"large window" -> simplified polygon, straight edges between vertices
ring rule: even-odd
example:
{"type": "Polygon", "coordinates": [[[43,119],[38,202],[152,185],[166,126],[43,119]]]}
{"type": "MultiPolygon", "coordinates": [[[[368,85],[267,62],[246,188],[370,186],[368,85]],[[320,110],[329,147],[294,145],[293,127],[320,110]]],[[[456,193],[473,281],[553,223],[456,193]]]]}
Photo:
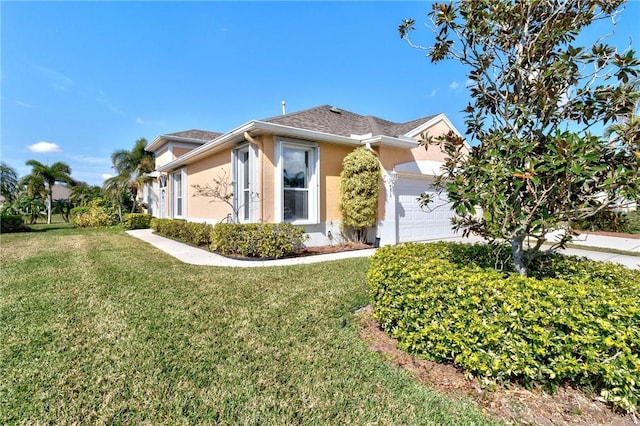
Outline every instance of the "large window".
{"type": "Polygon", "coordinates": [[[257,168],[258,148],[252,145],[247,144],[234,150],[232,159],[234,166],[233,178],[234,184],[234,206],[240,222],[253,222],[259,220],[259,201],[257,168]]]}
{"type": "Polygon", "coordinates": [[[303,224],[317,223],[318,218],[317,163],[318,158],[317,146],[303,143],[283,140],[278,143],[277,148],[279,155],[278,167],[279,181],[278,195],[280,195],[278,202],[280,211],[276,214],[284,221],[303,224]]]}
{"type": "Polygon", "coordinates": [[[176,218],[182,218],[184,215],[184,182],[182,170],[172,173],[172,186],[171,190],[172,196],[172,216],[176,218]]]}

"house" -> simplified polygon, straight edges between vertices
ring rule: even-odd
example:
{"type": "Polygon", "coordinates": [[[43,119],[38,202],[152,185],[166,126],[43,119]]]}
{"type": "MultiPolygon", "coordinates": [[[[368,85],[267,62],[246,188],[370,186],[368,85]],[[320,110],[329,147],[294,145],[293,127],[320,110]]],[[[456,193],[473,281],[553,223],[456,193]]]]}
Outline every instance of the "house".
{"type": "Polygon", "coordinates": [[[310,237],[308,245],[322,245],[330,243],[340,236],[340,174],[344,157],[358,147],[367,147],[378,157],[383,170],[377,225],[370,233],[370,241],[377,240],[381,245],[453,237],[450,220],[453,214],[445,195],[437,198],[423,210],[417,199],[424,192],[434,193],[433,180],[444,160],[444,154],[435,148],[427,150],[416,141],[422,133],[438,135],[457,130],[443,113],[403,123],[396,123],[372,116],[364,116],[327,105],[313,108],[261,120],[252,120],[225,133],[191,130],[157,136],[145,149],[155,154],[156,164],[152,183],[143,193],[143,199],[153,216],[211,223],[223,222],[234,211],[223,202],[215,202],[209,197],[195,196],[195,185],[212,185],[214,180],[226,177],[232,185],[233,202],[241,222],[290,222],[304,227],[310,237]]]}

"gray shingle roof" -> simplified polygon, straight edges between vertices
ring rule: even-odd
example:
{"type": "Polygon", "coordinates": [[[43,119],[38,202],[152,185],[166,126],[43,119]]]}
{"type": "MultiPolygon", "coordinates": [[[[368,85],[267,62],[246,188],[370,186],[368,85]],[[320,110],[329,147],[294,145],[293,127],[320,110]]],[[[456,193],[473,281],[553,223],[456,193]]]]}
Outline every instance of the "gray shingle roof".
{"type": "Polygon", "coordinates": [[[164,136],[172,136],[191,139],[200,140],[204,142],[207,142],[216,138],[222,135],[222,133],[206,131],[202,130],[194,129],[174,133],[170,133],[164,136]]]}
{"type": "Polygon", "coordinates": [[[371,133],[373,136],[382,135],[395,137],[403,135],[432,118],[433,116],[425,117],[405,123],[396,123],[373,116],[365,116],[326,105],[284,115],[272,117],[261,121],[343,136],[362,135],[371,133]]]}

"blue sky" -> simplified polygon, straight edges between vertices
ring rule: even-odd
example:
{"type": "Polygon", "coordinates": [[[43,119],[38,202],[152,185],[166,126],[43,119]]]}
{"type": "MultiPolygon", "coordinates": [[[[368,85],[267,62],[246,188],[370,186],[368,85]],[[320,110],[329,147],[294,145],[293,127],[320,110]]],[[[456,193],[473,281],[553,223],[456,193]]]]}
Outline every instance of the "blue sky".
{"type": "MultiPolygon", "coordinates": [[[[398,36],[397,27],[403,18],[413,17],[421,25],[431,5],[427,2],[6,2],[0,2],[1,25],[1,121],[0,158],[24,176],[31,170],[23,164],[30,158],[49,164],[61,160],[71,165],[73,178],[101,185],[106,174],[113,173],[109,155],[117,149],[130,149],[136,140],[143,137],[150,142],[158,135],[196,128],[224,132],[252,120],[281,114],[281,101],[286,100],[288,113],[327,103],[354,112],[400,122],[442,112],[464,133],[464,116],[460,111],[468,102],[465,70],[453,62],[432,65],[422,52],[408,47],[398,36]]],[[[631,42],[637,51],[640,38],[640,2],[631,1],[622,16],[612,43],[623,49],[631,42]]],[[[420,29],[420,39],[427,43],[431,34],[425,29],[420,29]]]]}

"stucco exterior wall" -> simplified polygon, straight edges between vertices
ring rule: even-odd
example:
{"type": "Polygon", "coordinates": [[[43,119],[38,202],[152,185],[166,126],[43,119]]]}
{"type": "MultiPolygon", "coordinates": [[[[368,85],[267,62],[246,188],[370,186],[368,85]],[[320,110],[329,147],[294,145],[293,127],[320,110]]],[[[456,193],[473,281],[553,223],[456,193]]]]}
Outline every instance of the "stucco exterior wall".
{"type": "Polygon", "coordinates": [[[174,159],[172,154],[169,150],[168,147],[164,147],[159,150],[155,152],[155,164],[156,168],[168,163],[174,159]]]}
{"type": "Polygon", "coordinates": [[[261,154],[259,158],[259,174],[261,178],[261,192],[260,197],[262,209],[261,210],[261,220],[268,223],[279,222],[274,216],[275,206],[274,207],[275,193],[275,146],[273,136],[269,135],[262,135],[259,140],[261,143],[261,154]]]}
{"type": "Polygon", "coordinates": [[[179,157],[192,150],[194,148],[175,147],[173,149],[173,155],[174,159],[179,157]]]}
{"type": "Polygon", "coordinates": [[[320,222],[331,221],[338,222],[342,220],[342,215],[339,207],[341,198],[340,187],[340,174],[342,170],[342,162],[347,155],[355,149],[353,147],[333,144],[320,144],[320,222]]]}
{"type": "MultiPolygon", "coordinates": [[[[217,201],[212,197],[194,196],[196,191],[192,185],[211,186],[215,186],[213,179],[217,178],[221,178],[226,175],[227,181],[232,182],[231,150],[225,150],[189,165],[186,168],[187,179],[186,194],[187,215],[189,219],[205,220],[211,223],[216,223],[224,218],[233,211],[225,202],[217,201]]],[[[230,186],[228,191],[233,192],[230,186]]]]}

